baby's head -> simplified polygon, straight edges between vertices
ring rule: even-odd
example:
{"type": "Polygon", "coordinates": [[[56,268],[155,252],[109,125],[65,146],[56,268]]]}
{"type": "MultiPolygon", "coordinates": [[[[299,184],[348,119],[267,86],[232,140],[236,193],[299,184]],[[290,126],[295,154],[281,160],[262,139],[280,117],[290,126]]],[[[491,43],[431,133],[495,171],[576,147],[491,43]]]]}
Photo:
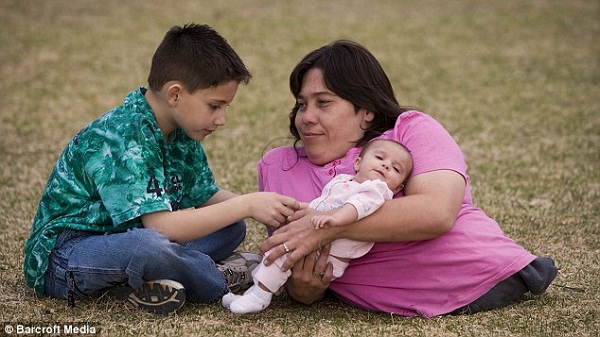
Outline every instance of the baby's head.
{"type": "Polygon", "coordinates": [[[412,171],[413,163],[410,153],[405,146],[393,140],[381,139],[377,139],[366,144],[363,148],[359,156],[356,160],[354,166],[356,173],[355,179],[359,182],[367,180],[379,179],[385,182],[394,194],[403,189],[406,181],[412,171]]]}

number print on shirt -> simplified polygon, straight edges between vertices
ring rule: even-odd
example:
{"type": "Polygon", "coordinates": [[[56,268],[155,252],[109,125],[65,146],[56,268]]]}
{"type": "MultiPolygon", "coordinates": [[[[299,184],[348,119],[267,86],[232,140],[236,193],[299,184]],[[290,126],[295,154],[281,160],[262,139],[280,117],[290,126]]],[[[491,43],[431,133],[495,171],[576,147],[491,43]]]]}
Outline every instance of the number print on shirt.
{"type": "Polygon", "coordinates": [[[170,184],[167,184],[166,188],[165,186],[165,193],[170,194],[174,193],[180,190],[182,190],[181,182],[182,182],[179,176],[172,176],[170,180],[170,184]]]}
{"type": "Polygon", "coordinates": [[[149,193],[156,193],[157,197],[161,197],[163,189],[160,187],[159,182],[155,177],[154,175],[151,175],[147,185],[146,192],[149,193]]]}
{"type": "Polygon", "coordinates": [[[156,193],[156,197],[161,197],[163,192],[169,195],[177,192],[182,190],[182,182],[180,176],[174,176],[170,178],[170,183],[166,184],[164,189],[160,187],[160,183],[153,174],[149,179],[146,190],[147,193],[156,193]]]}

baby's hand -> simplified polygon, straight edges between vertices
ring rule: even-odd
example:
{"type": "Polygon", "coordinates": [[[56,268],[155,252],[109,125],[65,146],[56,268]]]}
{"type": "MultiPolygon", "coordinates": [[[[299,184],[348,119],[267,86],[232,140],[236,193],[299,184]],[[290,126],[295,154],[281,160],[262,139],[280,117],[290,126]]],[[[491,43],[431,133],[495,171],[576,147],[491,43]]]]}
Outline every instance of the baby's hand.
{"type": "Polygon", "coordinates": [[[311,223],[314,227],[316,229],[323,228],[327,226],[328,226],[332,227],[337,225],[337,222],[335,218],[329,215],[316,215],[311,218],[311,223]]]}

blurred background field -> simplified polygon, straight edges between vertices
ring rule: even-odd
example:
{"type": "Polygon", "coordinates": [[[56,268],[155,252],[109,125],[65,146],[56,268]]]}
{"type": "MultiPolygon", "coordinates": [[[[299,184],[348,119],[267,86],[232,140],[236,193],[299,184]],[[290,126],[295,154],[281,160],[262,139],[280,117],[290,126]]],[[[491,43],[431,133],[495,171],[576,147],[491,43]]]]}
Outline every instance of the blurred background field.
{"type": "MultiPolygon", "coordinates": [[[[0,220],[0,322],[93,322],[105,336],[598,336],[600,327],[600,5],[596,0],[418,1],[399,0],[343,1],[150,1],[138,2],[77,0],[34,1],[0,0],[0,220]],[[22,277],[23,246],[48,175],[62,148],[78,130],[100,114],[121,103],[126,93],[145,84],[151,56],[167,29],[190,22],[208,23],[232,43],[255,77],[251,83],[241,89],[228,111],[227,125],[203,142],[221,187],[242,193],[256,191],[256,163],[267,148],[288,143],[288,113],[294,103],[287,84],[290,69],[308,52],[335,39],[352,39],[368,47],[380,60],[391,79],[399,101],[434,115],[455,137],[467,156],[476,204],[497,220],[509,236],[535,254],[552,256],[562,271],[544,297],[516,306],[470,316],[412,319],[362,311],[331,299],[309,308],[282,298],[260,315],[235,317],[217,305],[188,304],[176,317],[156,317],[103,298],[79,303],[71,309],[64,302],[35,296],[22,277]]],[[[248,238],[240,249],[256,250],[266,235],[263,226],[249,221],[248,238]]]]}

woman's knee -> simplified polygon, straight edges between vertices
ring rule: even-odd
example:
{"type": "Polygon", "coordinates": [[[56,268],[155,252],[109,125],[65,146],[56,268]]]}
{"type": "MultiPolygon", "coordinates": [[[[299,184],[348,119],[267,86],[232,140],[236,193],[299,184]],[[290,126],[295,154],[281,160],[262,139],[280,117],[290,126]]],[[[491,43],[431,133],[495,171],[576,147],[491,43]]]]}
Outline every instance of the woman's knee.
{"type": "Polygon", "coordinates": [[[545,257],[538,257],[519,272],[519,274],[523,280],[530,292],[535,295],[539,295],[545,292],[557,275],[558,269],[552,259],[545,257]]]}
{"type": "Polygon", "coordinates": [[[482,296],[471,303],[450,313],[451,314],[472,314],[507,306],[522,301],[528,290],[522,278],[517,273],[495,285],[492,289],[482,296]]]}

